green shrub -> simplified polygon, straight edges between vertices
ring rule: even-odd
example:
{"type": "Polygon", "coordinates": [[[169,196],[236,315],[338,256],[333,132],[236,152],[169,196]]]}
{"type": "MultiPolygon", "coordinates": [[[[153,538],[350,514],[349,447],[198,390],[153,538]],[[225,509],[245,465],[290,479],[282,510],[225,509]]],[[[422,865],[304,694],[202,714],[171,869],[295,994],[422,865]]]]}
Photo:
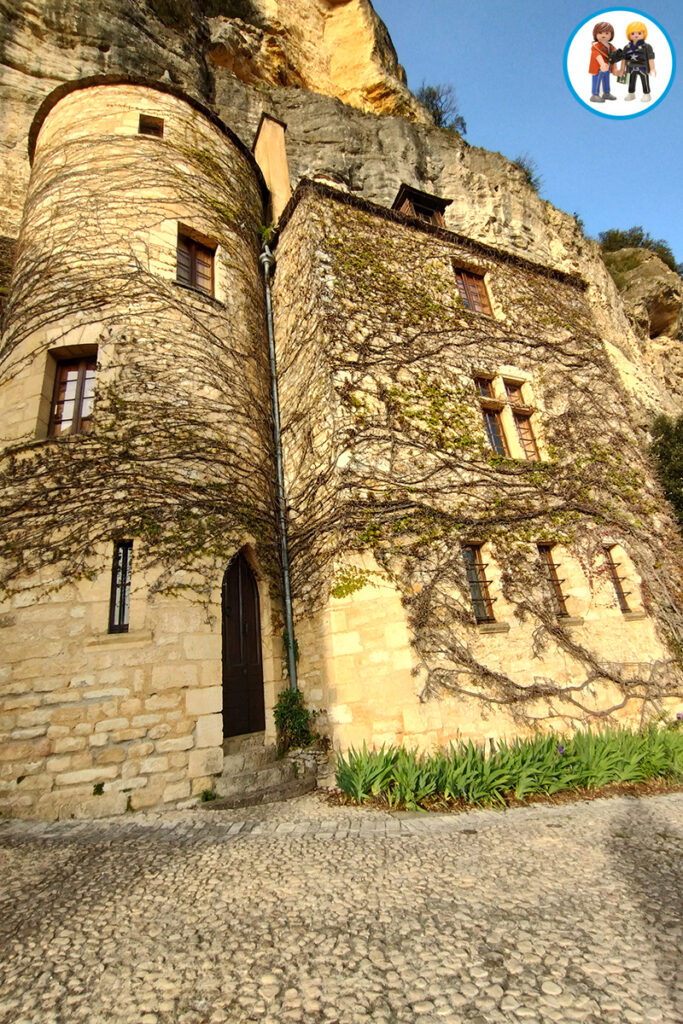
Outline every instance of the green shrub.
{"type": "Polygon", "coordinates": [[[303,703],[303,696],[299,690],[285,689],[279,695],[274,708],[274,715],[278,738],[278,750],[283,753],[292,748],[308,746],[314,738],[311,726],[314,715],[303,703]]]}
{"type": "Polygon", "coordinates": [[[550,794],[578,788],[595,788],[612,783],[632,783],[658,778],[683,778],[683,717],[664,727],[653,724],[641,731],[608,728],[598,732],[582,731],[568,738],[554,733],[500,744],[496,751],[488,755],[483,747],[470,742],[455,744],[429,755],[394,747],[374,751],[350,749],[345,756],[337,755],[337,786],[357,804],[382,795],[395,808],[420,809],[435,803],[460,803],[478,806],[504,805],[513,797],[522,801],[535,794],[550,794]]]}

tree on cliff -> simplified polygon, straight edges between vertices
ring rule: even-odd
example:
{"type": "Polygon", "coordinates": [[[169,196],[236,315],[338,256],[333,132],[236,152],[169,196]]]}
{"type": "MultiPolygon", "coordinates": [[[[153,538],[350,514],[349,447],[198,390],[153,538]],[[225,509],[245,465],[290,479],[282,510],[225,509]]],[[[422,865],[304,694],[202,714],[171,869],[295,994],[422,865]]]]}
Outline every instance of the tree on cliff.
{"type": "Polygon", "coordinates": [[[669,268],[683,276],[683,264],[677,264],[672,249],[664,239],[655,239],[640,226],[634,226],[628,229],[609,229],[598,234],[598,240],[603,252],[613,252],[626,248],[643,248],[654,252],[669,268]]]}
{"type": "Polygon", "coordinates": [[[436,127],[445,128],[452,131],[456,131],[463,135],[467,133],[465,118],[459,112],[459,108],[455,90],[453,86],[449,84],[428,85],[424,81],[415,94],[418,101],[424,105],[432,116],[436,127]]]}

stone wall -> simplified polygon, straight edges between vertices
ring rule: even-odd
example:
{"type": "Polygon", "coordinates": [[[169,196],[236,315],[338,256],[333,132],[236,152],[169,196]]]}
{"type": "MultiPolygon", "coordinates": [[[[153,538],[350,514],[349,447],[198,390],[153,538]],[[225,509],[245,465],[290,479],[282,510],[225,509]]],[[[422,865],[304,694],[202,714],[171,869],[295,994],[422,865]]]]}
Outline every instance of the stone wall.
{"type": "Polygon", "coordinates": [[[597,720],[607,713],[633,722],[670,704],[682,687],[675,649],[682,624],[670,616],[681,588],[681,545],[630,418],[629,400],[605,350],[581,282],[323,188],[302,188],[286,213],[279,247],[275,302],[294,559],[294,577],[302,685],[312,703],[324,710],[334,744],[400,742],[426,747],[455,737],[510,736],[542,724],[566,727],[597,720]],[[473,377],[482,374],[523,384],[542,458],[537,463],[524,459],[502,411],[511,458],[500,458],[488,446],[473,377]],[[476,625],[460,549],[472,543],[483,545],[496,621],[476,625]],[[494,314],[487,316],[464,309],[454,282],[454,265],[484,275],[494,314]],[[568,614],[558,618],[536,544],[552,543],[568,614]],[[620,610],[603,547],[610,546],[629,594],[627,613],[620,610]]]}
{"type": "Polygon", "coordinates": [[[250,155],[215,120],[168,91],[118,83],[77,89],[60,98],[41,121],[3,338],[0,389],[4,438],[2,507],[3,661],[0,676],[0,813],[41,816],[96,815],[198,797],[222,766],[221,578],[233,555],[246,544],[259,581],[266,698],[270,710],[281,680],[280,644],[271,607],[272,579],[276,579],[268,379],[257,235],[263,216],[262,185],[250,155]],[[56,362],[98,352],[92,431],[47,438],[56,362]],[[175,267],[179,226],[215,246],[215,296],[178,284],[175,267]],[[113,542],[124,538],[134,542],[129,632],[108,633],[113,542]],[[140,114],[164,119],[163,139],[138,134],[140,114]]]}

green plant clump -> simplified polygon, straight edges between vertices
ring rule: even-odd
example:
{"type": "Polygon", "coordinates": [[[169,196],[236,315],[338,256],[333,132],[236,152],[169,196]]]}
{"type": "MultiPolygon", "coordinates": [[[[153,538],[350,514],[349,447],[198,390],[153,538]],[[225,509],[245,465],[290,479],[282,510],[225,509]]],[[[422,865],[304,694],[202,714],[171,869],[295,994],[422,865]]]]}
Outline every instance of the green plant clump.
{"type": "Polygon", "coordinates": [[[305,707],[302,692],[285,688],[279,695],[274,708],[274,715],[278,738],[278,752],[283,753],[290,749],[309,746],[314,738],[312,727],[313,713],[305,707]]]}
{"type": "Polygon", "coordinates": [[[681,531],[683,532],[683,413],[675,420],[665,415],[658,416],[653,423],[651,451],[655,460],[659,478],[668,499],[674,507],[681,531]]]}
{"type": "Polygon", "coordinates": [[[337,755],[336,784],[348,798],[359,804],[378,797],[384,797],[391,807],[417,810],[436,805],[503,806],[512,798],[523,801],[531,796],[583,788],[592,789],[612,783],[635,783],[655,779],[683,779],[683,718],[663,728],[654,724],[639,732],[621,728],[609,728],[598,732],[582,731],[569,738],[555,733],[500,743],[496,751],[488,755],[483,747],[470,742],[455,744],[429,755],[394,747],[374,751],[350,749],[346,756],[337,755]]]}

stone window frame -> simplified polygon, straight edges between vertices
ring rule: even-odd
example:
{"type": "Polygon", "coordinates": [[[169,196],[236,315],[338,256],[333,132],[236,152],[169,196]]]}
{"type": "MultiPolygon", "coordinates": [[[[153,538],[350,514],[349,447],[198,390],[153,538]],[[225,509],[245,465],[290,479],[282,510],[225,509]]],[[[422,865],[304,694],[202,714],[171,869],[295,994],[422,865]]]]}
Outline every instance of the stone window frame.
{"type": "Polygon", "coordinates": [[[89,433],[92,429],[92,420],[94,409],[94,396],[97,367],[97,349],[90,346],[82,351],[71,347],[49,353],[48,372],[53,371],[54,375],[47,433],[48,439],[89,433]],[[62,387],[67,384],[66,375],[76,369],[75,387],[72,398],[67,398],[68,392],[61,394],[62,387]],[[73,402],[74,414],[68,421],[70,425],[67,430],[60,429],[65,421],[63,417],[63,407],[66,402],[73,402]]]}
{"type": "Polygon", "coordinates": [[[132,572],[132,562],[133,540],[121,540],[114,542],[111,576],[111,583],[108,632],[112,634],[128,633],[130,622],[130,607],[132,572]]]}
{"type": "Polygon", "coordinates": [[[482,414],[487,442],[497,455],[522,461],[544,461],[538,427],[538,409],[534,402],[533,388],[528,378],[510,368],[506,368],[498,372],[476,371],[472,376],[482,414]]]}

